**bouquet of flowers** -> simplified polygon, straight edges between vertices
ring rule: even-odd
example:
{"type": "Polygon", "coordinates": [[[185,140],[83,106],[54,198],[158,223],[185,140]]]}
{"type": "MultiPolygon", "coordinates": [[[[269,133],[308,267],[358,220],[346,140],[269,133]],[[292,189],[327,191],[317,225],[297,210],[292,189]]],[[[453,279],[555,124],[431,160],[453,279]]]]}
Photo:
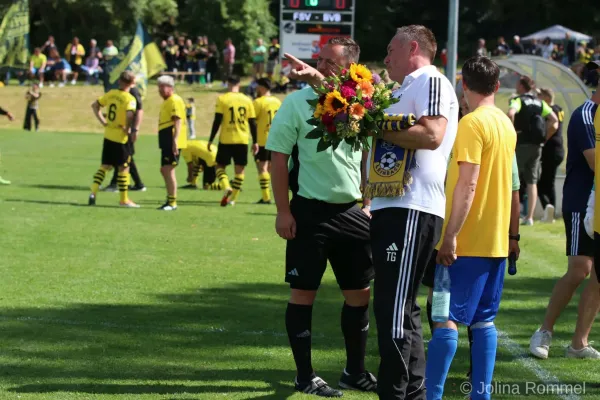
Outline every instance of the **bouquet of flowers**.
{"type": "Polygon", "coordinates": [[[317,126],[305,137],[320,140],[317,147],[318,152],[324,151],[332,145],[335,150],[344,139],[356,151],[369,149],[368,136],[380,137],[384,120],[384,110],[399,100],[392,97],[393,83],[386,85],[378,74],[373,74],[366,66],[359,64],[351,64],[348,69],[342,69],[339,75],[326,78],[322,84],[315,89],[319,97],[308,102],[313,111],[313,117],[307,121],[310,125],[317,126]]]}

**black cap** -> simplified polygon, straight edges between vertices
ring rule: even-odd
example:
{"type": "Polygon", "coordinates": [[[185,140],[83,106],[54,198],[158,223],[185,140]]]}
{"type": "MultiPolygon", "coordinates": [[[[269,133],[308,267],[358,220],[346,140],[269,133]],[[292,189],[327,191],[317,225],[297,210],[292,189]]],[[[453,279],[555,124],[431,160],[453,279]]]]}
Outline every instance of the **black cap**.
{"type": "Polygon", "coordinates": [[[600,60],[596,60],[598,61],[591,61],[586,64],[586,68],[589,70],[595,70],[600,69],[600,60]]]}

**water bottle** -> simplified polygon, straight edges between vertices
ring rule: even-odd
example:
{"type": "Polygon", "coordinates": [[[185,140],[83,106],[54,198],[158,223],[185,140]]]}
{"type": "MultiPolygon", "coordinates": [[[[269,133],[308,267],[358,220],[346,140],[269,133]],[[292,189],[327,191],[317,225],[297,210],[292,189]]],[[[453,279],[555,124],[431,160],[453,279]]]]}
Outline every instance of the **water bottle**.
{"type": "Polygon", "coordinates": [[[436,322],[447,322],[449,318],[450,298],[450,289],[451,281],[448,267],[438,264],[436,266],[432,304],[432,319],[436,322]]]}
{"type": "Polygon", "coordinates": [[[509,263],[508,271],[509,275],[516,275],[517,271],[516,260],[516,255],[514,252],[510,254],[508,259],[509,263]]]}

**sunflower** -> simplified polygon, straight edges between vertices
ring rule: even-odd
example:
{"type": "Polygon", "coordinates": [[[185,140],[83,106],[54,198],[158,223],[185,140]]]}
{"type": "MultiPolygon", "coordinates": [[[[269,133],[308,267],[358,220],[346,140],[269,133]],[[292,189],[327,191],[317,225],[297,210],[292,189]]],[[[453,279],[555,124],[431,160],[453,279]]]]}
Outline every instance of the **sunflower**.
{"type": "Polygon", "coordinates": [[[359,120],[363,118],[365,113],[365,109],[360,103],[356,103],[351,106],[350,110],[350,114],[354,119],[359,120]]]}
{"type": "Polygon", "coordinates": [[[324,111],[324,109],[323,105],[319,104],[317,104],[316,108],[313,115],[314,118],[320,118],[324,111]]]}
{"type": "Polygon", "coordinates": [[[366,81],[371,83],[372,78],[372,74],[370,70],[365,66],[361,64],[351,64],[350,69],[350,76],[356,83],[360,83],[366,81]]]}
{"type": "Polygon", "coordinates": [[[343,97],[339,91],[335,90],[335,91],[328,93],[325,100],[324,107],[324,111],[332,116],[336,116],[339,112],[345,112],[348,106],[348,102],[343,97]]]}

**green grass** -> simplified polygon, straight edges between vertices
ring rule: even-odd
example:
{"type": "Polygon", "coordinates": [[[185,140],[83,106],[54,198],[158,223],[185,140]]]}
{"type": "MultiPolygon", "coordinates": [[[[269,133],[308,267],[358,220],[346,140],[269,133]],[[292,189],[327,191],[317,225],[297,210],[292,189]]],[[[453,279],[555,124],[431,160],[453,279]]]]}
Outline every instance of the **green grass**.
{"type": "MultiPolygon", "coordinates": [[[[154,209],[164,201],[165,193],[159,171],[159,154],[155,136],[142,136],[137,146],[137,163],[149,192],[131,194],[131,198],[143,206],[140,210],[118,209],[118,193],[99,193],[97,208],[87,208],[88,187],[99,164],[102,136],[90,133],[30,132],[0,130],[0,148],[3,154],[0,175],[13,181],[11,186],[0,186],[0,276],[0,399],[300,399],[309,397],[292,393],[294,366],[285,334],[284,313],[289,290],[284,281],[284,243],[274,232],[275,207],[251,204],[261,197],[255,169],[250,167],[238,204],[233,208],[219,208],[220,192],[179,192],[179,211],[164,214],[154,209]]],[[[526,354],[529,337],[541,322],[553,284],[565,269],[563,226],[558,222],[554,225],[523,228],[522,258],[517,276],[507,277],[503,303],[497,324],[526,354]]],[[[321,377],[335,384],[345,363],[339,319],[343,299],[328,270],[314,310],[314,365],[321,377]]],[[[600,398],[595,362],[566,360],[563,353],[575,325],[576,301],[571,304],[558,323],[550,361],[532,361],[565,383],[587,382],[587,398],[600,398]]],[[[499,349],[495,380],[505,384],[540,380],[502,345],[499,349]]],[[[463,399],[459,389],[468,368],[468,345],[463,331],[447,386],[447,399],[463,399]]],[[[378,363],[375,322],[371,324],[367,368],[376,373],[378,363]]],[[[377,396],[346,392],[347,399],[373,399],[377,396]]],[[[182,167],[177,170],[180,183],[186,178],[182,167]]],[[[510,394],[493,398],[515,399],[510,394]]],[[[529,398],[557,398],[549,395],[529,398]]]]}

